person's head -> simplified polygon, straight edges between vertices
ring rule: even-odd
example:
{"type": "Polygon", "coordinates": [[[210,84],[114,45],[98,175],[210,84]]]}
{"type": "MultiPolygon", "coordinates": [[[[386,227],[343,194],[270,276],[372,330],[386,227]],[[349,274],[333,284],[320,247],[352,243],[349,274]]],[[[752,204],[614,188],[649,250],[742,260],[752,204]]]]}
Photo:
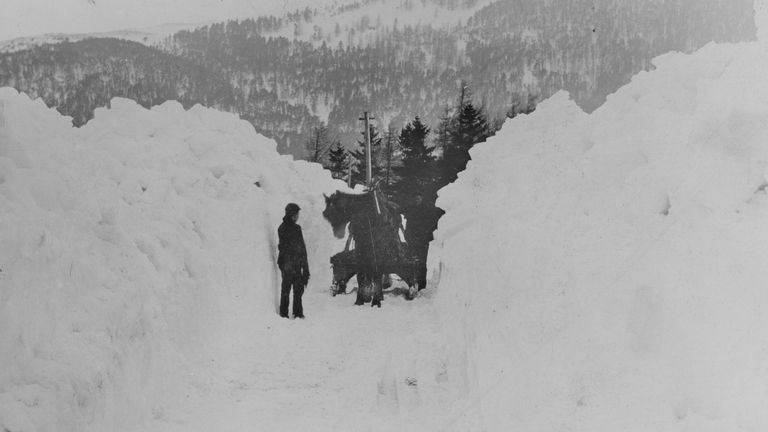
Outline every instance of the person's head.
{"type": "Polygon", "coordinates": [[[290,203],[286,205],[285,210],[285,215],[293,220],[294,222],[298,220],[300,209],[298,205],[294,203],[290,203]]]}

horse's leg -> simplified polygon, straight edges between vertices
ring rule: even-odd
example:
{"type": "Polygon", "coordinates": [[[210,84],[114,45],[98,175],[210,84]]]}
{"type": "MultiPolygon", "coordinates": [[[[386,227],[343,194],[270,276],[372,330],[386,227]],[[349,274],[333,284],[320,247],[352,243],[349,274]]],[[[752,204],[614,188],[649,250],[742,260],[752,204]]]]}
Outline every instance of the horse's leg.
{"type": "Polygon", "coordinates": [[[365,278],[362,272],[358,272],[357,275],[358,286],[357,291],[355,305],[362,305],[365,303],[364,296],[363,292],[365,288],[365,278]]]}
{"type": "Polygon", "coordinates": [[[371,302],[375,296],[375,292],[377,284],[377,278],[378,276],[374,273],[369,273],[368,278],[368,282],[366,292],[366,302],[371,302]]]}
{"type": "Polygon", "coordinates": [[[374,306],[381,307],[381,302],[383,299],[383,281],[384,275],[378,273],[373,279],[373,283],[372,307],[374,306]]]}
{"type": "Polygon", "coordinates": [[[370,300],[370,290],[371,278],[368,272],[358,272],[357,277],[358,283],[358,287],[356,300],[355,305],[362,305],[370,300]]]}

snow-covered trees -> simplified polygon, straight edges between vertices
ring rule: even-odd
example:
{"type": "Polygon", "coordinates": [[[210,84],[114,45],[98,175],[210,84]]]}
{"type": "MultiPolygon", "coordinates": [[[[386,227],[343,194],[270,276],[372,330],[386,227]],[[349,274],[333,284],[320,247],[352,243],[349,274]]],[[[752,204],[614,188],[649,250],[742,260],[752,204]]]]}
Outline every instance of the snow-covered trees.
{"type": "Polygon", "coordinates": [[[328,128],[324,125],[320,125],[313,127],[310,136],[305,144],[306,155],[305,156],[305,160],[312,162],[324,164],[327,158],[331,143],[328,136],[328,128]]]}
{"type": "MultiPolygon", "coordinates": [[[[651,57],[673,50],[688,51],[710,41],[741,41],[754,36],[752,0],[718,0],[647,2],[510,0],[496,2],[481,10],[466,24],[450,28],[399,25],[381,32],[374,42],[358,45],[316,44],[274,36],[279,31],[300,23],[309,32],[314,11],[301,10],[281,18],[265,18],[219,23],[176,34],[158,49],[113,39],[92,39],[0,55],[0,85],[9,85],[40,98],[82,124],[92,117],[93,110],[116,96],[129,97],[148,107],[174,98],[187,106],[201,104],[236,113],[253,124],[257,131],[277,141],[281,152],[302,157],[307,131],[324,120],[331,134],[348,144],[356,138],[360,111],[385,106],[389,118],[397,118],[396,129],[418,112],[425,124],[434,125],[455,96],[455,82],[463,78],[471,81],[491,123],[505,116],[513,93],[535,94],[545,98],[564,88],[584,107],[594,108],[639,70],[649,67],[651,57]],[[325,99],[323,111],[314,104],[320,97],[325,99]]],[[[344,41],[344,31],[354,31],[354,26],[339,26],[337,38],[344,41]]]]}

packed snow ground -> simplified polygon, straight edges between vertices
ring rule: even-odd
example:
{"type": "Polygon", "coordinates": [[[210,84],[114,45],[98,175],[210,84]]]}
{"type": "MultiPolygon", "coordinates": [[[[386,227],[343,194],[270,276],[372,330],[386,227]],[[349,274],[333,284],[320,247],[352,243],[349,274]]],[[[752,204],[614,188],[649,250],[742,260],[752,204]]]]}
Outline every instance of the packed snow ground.
{"type": "Polygon", "coordinates": [[[330,297],[327,291],[312,290],[305,296],[306,320],[286,320],[275,316],[258,327],[252,329],[245,319],[234,335],[225,335],[222,348],[213,351],[227,354],[213,360],[204,377],[196,377],[181,396],[182,402],[156,415],[156,421],[139,430],[144,432],[239,431],[251,430],[316,431],[434,431],[442,429],[450,422],[451,393],[444,361],[444,343],[432,301],[410,301],[388,294],[381,309],[353,306],[354,295],[330,297]]]}

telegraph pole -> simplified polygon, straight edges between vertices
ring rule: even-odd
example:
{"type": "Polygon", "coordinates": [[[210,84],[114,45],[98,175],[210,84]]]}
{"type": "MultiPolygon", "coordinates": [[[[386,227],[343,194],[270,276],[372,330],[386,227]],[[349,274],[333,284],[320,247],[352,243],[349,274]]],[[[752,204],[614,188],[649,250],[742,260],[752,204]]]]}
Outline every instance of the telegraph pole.
{"type": "Polygon", "coordinates": [[[368,111],[365,111],[362,118],[359,118],[360,121],[364,121],[365,132],[366,150],[366,183],[370,186],[372,179],[372,160],[371,151],[370,132],[369,121],[375,119],[374,117],[370,117],[368,111]]]}
{"type": "Polygon", "coordinates": [[[348,177],[347,181],[349,189],[350,188],[352,188],[352,165],[353,159],[349,150],[347,150],[347,154],[348,172],[348,177]]]}
{"type": "Polygon", "coordinates": [[[387,135],[387,160],[386,183],[387,189],[389,186],[390,174],[391,170],[392,152],[392,144],[394,131],[392,129],[390,124],[387,135]]]}

